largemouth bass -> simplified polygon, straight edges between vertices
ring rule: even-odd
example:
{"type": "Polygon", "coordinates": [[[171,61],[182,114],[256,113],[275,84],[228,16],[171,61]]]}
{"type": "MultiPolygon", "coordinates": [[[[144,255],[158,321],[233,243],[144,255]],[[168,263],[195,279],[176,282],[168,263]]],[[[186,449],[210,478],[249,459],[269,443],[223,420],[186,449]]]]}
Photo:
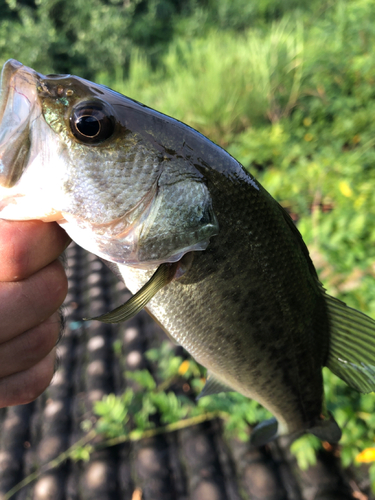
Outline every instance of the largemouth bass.
{"type": "Polygon", "coordinates": [[[134,295],[130,302],[99,318],[105,321],[122,321],[146,307],[171,337],[209,371],[203,395],[232,389],[256,400],[272,412],[275,418],[260,424],[253,432],[252,441],[260,445],[279,435],[298,436],[308,431],[327,441],[338,442],[342,433],[325,407],[321,367],[326,366],[358,391],[371,393],[375,388],[375,321],[328,295],[323,289],[302,238],[289,216],[262,186],[228,153],[188,126],[100,85],[69,75],[43,75],[11,59],[3,66],[0,103],[0,217],[13,220],[34,219],[58,222],[78,244],[109,262],[134,295]]]}

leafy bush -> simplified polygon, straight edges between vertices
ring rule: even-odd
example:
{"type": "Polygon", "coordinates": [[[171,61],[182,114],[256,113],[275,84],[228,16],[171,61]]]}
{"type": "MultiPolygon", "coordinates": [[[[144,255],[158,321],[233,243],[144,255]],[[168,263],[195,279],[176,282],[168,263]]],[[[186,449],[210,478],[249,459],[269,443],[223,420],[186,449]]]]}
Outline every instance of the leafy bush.
{"type": "Polygon", "coordinates": [[[113,75],[124,72],[128,63],[128,56],[132,47],[146,48],[149,56],[154,59],[173,36],[173,17],[179,13],[184,3],[182,0],[131,0],[122,2],[118,0],[93,0],[89,2],[82,0],[1,0],[0,5],[1,16],[0,25],[0,58],[4,61],[9,58],[19,59],[25,64],[37,68],[41,72],[70,73],[93,79],[96,73],[104,70],[113,75]]]}
{"type": "Polygon", "coordinates": [[[301,52],[303,47],[302,23],[283,20],[272,25],[267,33],[255,29],[238,36],[211,31],[206,38],[189,41],[178,39],[172,44],[168,52],[162,59],[159,69],[153,72],[146,56],[137,50],[132,52],[128,79],[113,82],[106,74],[100,74],[100,81],[131,97],[188,123],[222,145],[228,144],[238,132],[254,127],[278,121],[282,116],[287,116],[293,108],[299,95],[302,65],[301,52]]]}
{"type": "Polygon", "coordinates": [[[268,21],[277,19],[287,12],[299,10],[311,12],[321,11],[326,2],[315,1],[281,0],[146,0],[93,0],[89,2],[82,0],[0,0],[0,59],[3,63],[7,58],[15,58],[43,73],[70,73],[93,79],[98,72],[106,72],[111,76],[127,74],[130,55],[133,50],[138,48],[144,52],[155,67],[173,39],[177,36],[189,41],[216,28],[228,32],[243,31],[254,25],[262,26],[268,21]]]}

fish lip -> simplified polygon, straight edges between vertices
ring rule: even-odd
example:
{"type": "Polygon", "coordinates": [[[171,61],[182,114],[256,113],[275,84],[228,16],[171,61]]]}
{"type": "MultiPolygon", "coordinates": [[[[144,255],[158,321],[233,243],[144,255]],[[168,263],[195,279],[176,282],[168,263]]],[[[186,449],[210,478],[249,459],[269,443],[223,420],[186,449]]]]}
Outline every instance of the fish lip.
{"type": "Polygon", "coordinates": [[[27,165],[30,145],[29,136],[31,121],[36,118],[34,111],[38,111],[38,87],[39,75],[33,70],[11,58],[4,64],[1,75],[0,112],[0,187],[10,188],[18,181],[27,165]]]}

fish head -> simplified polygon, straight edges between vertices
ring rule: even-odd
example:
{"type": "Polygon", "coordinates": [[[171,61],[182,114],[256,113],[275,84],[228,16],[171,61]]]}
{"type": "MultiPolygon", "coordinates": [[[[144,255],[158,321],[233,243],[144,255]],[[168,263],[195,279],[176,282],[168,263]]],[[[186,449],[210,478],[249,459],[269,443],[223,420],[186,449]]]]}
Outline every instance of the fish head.
{"type": "Polygon", "coordinates": [[[14,60],[9,60],[2,68],[0,106],[0,217],[13,220],[36,219],[58,222],[78,244],[109,261],[142,268],[153,268],[163,262],[177,262],[188,252],[206,249],[212,236],[218,234],[218,223],[213,209],[211,197],[204,178],[189,156],[182,153],[187,127],[105,87],[71,75],[42,75],[14,60]]]}

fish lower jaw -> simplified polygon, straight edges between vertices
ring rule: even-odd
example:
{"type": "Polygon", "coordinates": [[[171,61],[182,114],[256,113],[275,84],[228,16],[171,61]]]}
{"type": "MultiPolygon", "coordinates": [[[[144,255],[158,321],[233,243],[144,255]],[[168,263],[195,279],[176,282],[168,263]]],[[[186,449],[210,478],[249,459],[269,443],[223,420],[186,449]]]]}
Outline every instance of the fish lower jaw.
{"type": "Polygon", "coordinates": [[[1,187],[0,189],[0,218],[8,220],[41,220],[45,222],[62,221],[63,217],[61,211],[55,209],[50,206],[45,206],[43,202],[42,203],[43,198],[38,198],[33,201],[28,197],[20,194],[12,196],[8,196],[1,199],[1,187]]]}

